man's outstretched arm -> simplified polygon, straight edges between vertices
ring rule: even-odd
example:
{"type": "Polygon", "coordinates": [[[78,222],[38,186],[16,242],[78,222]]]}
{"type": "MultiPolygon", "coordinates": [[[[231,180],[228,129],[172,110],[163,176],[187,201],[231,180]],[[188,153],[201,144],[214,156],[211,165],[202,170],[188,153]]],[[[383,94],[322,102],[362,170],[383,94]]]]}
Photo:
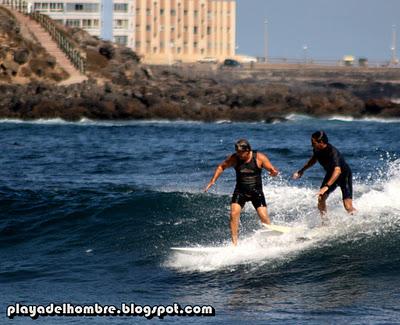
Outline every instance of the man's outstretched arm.
{"type": "Polygon", "coordinates": [[[232,155],[230,156],[220,164],[218,166],[216,169],[212,178],[206,187],[204,191],[207,192],[210,188],[210,187],[214,185],[216,181],[224,171],[225,169],[233,166],[235,162],[235,158],[234,155],[232,155]]]}
{"type": "Polygon", "coordinates": [[[278,175],[279,171],[278,169],[274,167],[266,155],[262,153],[257,153],[257,159],[261,160],[261,167],[266,168],[264,169],[268,170],[269,174],[274,177],[278,175]]]}
{"type": "Polygon", "coordinates": [[[299,170],[292,175],[293,179],[297,179],[301,177],[302,177],[303,173],[309,168],[313,166],[317,161],[317,160],[314,155],[313,155],[305,165],[299,170]]]}

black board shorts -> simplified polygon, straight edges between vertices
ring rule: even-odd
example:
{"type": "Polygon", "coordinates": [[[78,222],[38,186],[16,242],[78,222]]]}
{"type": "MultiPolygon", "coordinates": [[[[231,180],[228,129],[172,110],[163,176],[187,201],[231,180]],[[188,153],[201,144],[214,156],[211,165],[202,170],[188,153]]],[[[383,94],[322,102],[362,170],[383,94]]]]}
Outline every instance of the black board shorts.
{"type": "Polygon", "coordinates": [[[255,209],[257,209],[260,207],[267,207],[264,194],[262,190],[255,190],[251,192],[242,192],[238,190],[235,189],[234,194],[233,192],[231,203],[236,203],[240,205],[242,209],[243,208],[246,202],[251,201],[255,209]]]}
{"type": "MultiPolygon", "coordinates": [[[[351,170],[350,170],[340,175],[336,182],[332,185],[331,185],[326,193],[328,196],[339,186],[341,189],[342,194],[342,198],[343,200],[348,199],[352,199],[353,195],[352,182],[352,174],[351,170]]],[[[326,174],[323,181],[320,188],[324,187],[331,177],[331,173],[327,173],[329,174],[326,174]]]]}

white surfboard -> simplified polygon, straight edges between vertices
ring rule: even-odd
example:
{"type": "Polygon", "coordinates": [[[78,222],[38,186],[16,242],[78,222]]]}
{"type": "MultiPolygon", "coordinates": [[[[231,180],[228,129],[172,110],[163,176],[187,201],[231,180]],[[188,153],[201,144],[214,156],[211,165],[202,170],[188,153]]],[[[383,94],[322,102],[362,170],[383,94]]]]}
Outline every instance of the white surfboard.
{"type": "Polygon", "coordinates": [[[280,225],[268,224],[264,224],[263,222],[263,228],[260,232],[267,235],[281,235],[293,232],[304,230],[302,227],[293,227],[280,225]]]}
{"type": "Polygon", "coordinates": [[[287,233],[293,231],[293,227],[284,226],[280,225],[266,224],[263,223],[264,228],[271,231],[274,231],[282,233],[287,233]]]}
{"type": "MultiPolygon", "coordinates": [[[[201,256],[202,255],[208,255],[222,253],[230,253],[234,252],[235,246],[223,246],[217,247],[213,247],[171,247],[170,249],[175,252],[184,254],[201,256]]],[[[291,232],[301,231],[305,229],[301,227],[294,227],[278,225],[267,224],[263,224],[264,227],[260,230],[256,231],[263,236],[278,236],[290,233],[291,232]]]]}

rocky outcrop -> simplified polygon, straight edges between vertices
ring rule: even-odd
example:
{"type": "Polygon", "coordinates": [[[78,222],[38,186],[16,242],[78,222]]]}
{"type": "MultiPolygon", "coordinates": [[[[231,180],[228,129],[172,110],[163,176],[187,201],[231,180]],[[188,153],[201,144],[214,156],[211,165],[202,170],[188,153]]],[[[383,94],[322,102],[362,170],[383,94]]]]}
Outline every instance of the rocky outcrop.
{"type": "Polygon", "coordinates": [[[0,85],[0,117],[30,119],[59,117],[68,120],[78,120],[84,117],[92,119],[183,119],[207,121],[223,120],[242,121],[263,121],[270,122],[283,121],[289,113],[307,114],[317,116],[322,116],[342,114],[357,117],[367,116],[400,117],[400,105],[386,99],[371,99],[364,101],[347,91],[317,88],[313,89],[299,85],[290,86],[271,84],[254,85],[232,84],[228,87],[213,80],[186,80],[178,82],[174,79],[164,79],[161,83],[144,80],[128,86],[122,86],[107,82],[103,85],[99,85],[93,80],[82,84],[63,87],[55,87],[49,84],[33,83],[22,85],[0,85]]]}

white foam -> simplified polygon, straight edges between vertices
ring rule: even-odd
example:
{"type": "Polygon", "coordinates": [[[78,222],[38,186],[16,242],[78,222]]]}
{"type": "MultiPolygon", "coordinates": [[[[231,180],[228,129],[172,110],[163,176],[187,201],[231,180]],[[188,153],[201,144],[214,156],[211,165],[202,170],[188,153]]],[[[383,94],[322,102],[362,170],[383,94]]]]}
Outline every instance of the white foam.
{"type": "Polygon", "coordinates": [[[287,120],[294,121],[299,121],[310,120],[314,118],[308,115],[296,114],[288,114],[286,117],[287,120]]]}
{"type": "Polygon", "coordinates": [[[329,120],[334,120],[347,122],[351,122],[355,120],[353,117],[349,116],[343,116],[337,115],[333,115],[333,116],[326,118],[329,120]]]}
{"type": "Polygon", "coordinates": [[[7,119],[0,119],[0,123],[5,123],[24,124],[46,124],[44,125],[51,124],[72,124],[75,122],[68,122],[60,118],[48,119],[25,120],[17,119],[9,119],[5,118],[7,119]]]}
{"type": "Polygon", "coordinates": [[[205,123],[200,121],[174,120],[158,120],[154,119],[144,120],[94,120],[86,118],[82,118],[78,121],[67,121],[61,118],[45,119],[26,120],[18,119],[7,119],[0,119],[0,123],[30,124],[49,125],[57,125],[61,124],[72,125],[84,125],[107,126],[123,126],[138,125],[142,125],[175,124],[200,124],[205,123]]]}
{"type": "Polygon", "coordinates": [[[306,115],[296,114],[290,114],[286,116],[286,120],[287,119],[291,121],[300,121],[316,119],[319,120],[340,121],[345,122],[364,122],[387,123],[400,123],[400,118],[389,118],[369,117],[355,118],[351,116],[341,115],[335,115],[324,117],[318,118],[306,115]]]}
{"type": "Polygon", "coordinates": [[[293,255],[294,253],[302,250],[308,246],[312,245],[312,241],[299,242],[291,235],[284,235],[277,237],[266,238],[262,239],[258,233],[256,233],[248,237],[242,239],[237,247],[231,246],[229,249],[230,244],[223,245],[224,249],[219,252],[200,255],[191,255],[179,253],[172,253],[169,260],[166,262],[166,266],[188,272],[195,271],[206,272],[244,264],[259,263],[267,260],[270,262],[280,263],[283,257],[287,257],[289,253],[293,255]]]}

